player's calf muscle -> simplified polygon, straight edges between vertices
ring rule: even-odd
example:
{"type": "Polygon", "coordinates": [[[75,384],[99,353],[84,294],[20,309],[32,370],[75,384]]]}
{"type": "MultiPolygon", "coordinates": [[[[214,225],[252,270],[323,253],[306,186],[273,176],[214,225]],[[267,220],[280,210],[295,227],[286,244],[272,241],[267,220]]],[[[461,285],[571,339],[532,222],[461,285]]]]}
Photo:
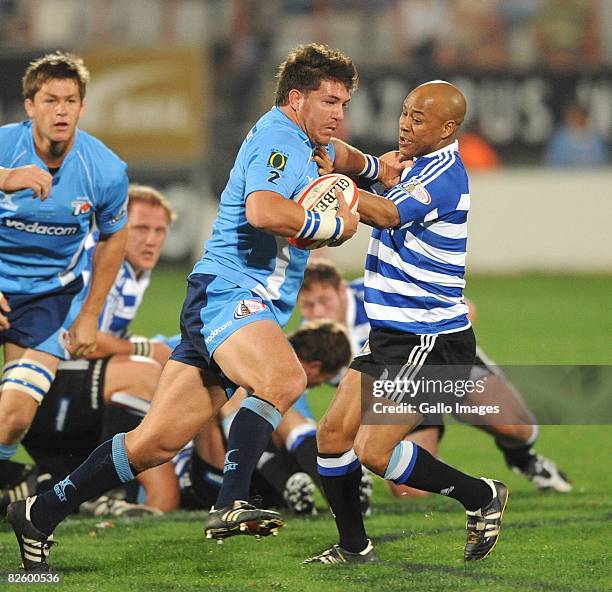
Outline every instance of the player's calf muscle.
{"type": "Polygon", "coordinates": [[[327,415],[322,418],[319,424],[317,431],[317,444],[319,452],[324,453],[335,453],[344,451],[353,447],[353,433],[345,429],[341,421],[334,421],[327,415]]]}
{"type": "Polygon", "coordinates": [[[22,392],[5,389],[0,400],[0,443],[17,443],[26,433],[35,415],[39,405],[31,398],[22,392]]]}

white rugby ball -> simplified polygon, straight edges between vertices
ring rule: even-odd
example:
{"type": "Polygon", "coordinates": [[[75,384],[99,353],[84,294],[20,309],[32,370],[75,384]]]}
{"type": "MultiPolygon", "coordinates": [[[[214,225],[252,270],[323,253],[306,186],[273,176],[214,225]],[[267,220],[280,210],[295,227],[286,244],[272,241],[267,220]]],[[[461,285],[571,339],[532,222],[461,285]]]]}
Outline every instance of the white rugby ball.
{"type": "MultiPolygon", "coordinates": [[[[340,189],[350,210],[356,212],[359,199],[357,186],[353,180],[343,174],[331,173],[317,178],[304,188],[296,198],[296,202],[306,210],[313,210],[322,214],[337,211],[339,206],[336,194],[336,188],[340,189]]],[[[288,242],[296,247],[308,250],[319,248],[328,244],[329,239],[308,239],[288,238],[288,242]]]]}

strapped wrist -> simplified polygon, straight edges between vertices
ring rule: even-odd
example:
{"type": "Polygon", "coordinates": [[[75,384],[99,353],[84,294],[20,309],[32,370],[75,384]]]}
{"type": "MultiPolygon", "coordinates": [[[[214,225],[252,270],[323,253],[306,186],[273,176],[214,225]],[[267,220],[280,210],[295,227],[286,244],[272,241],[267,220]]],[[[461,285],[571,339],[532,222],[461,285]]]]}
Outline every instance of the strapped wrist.
{"type": "Polygon", "coordinates": [[[365,163],[364,167],[359,174],[360,177],[363,177],[374,181],[378,180],[378,177],[380,169],[380,162],[379,158],[368,154],[364,153],[365,163]]]}
{"type": "Polygon", "coordinates": [[[313,240],[326,240],[328,239],[335,240],[342,235],[344,228],[344,222],[342,218],[338,217],[333,213],[328,212],[323,214],[309,210],[305,210],[305,216],[304,223],[299,232],[294,235],[294,238],[313,240]]]}
{"type": "Polygon", "coordinates": [[[153,349],[153,342],[146,338],[138,336],[134,336],[129,339],[132,344],[133,351],[132,355],[140,356],[150,358],[152,358],[154,354],[153,349]]]}

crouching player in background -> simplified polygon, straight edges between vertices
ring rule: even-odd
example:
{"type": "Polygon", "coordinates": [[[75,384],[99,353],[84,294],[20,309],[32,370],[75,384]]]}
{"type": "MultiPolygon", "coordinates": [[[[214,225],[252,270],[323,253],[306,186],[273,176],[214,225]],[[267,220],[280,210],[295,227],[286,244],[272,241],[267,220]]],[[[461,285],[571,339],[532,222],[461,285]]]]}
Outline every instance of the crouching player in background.
{"type": "MultiPolygon", "coordinates": [[[[151,272],[158,262],[168,229],[175,215],[170,205],[163,195],[152,187],[133,185],[129,188],[126,255],[100,315],[95,350],[84,359],[61,362],[55,379],[23,444],[37,465],[19,484],[6,490],[0,501],[0,508],[5,509],[8,503],[46,490],[61,477],[81,464],[99,443],[137,426],[148,409],[162,369],[171,351],[165,344],[140,337],[130,336],[129,327],[137,312],[149,283],[151,272]]],[[[164,465],[139,474],[139,481],[147,492],[147,506],[127,502],[123,488],[84,504],[80,510],[87,514],[99,515],[131,516],[171,509],[178,504],[178,492],[171,466],[164,465]]],[[[96,241],[93,235],[88,239],[89,250],[93,251],[96,241]]]]}

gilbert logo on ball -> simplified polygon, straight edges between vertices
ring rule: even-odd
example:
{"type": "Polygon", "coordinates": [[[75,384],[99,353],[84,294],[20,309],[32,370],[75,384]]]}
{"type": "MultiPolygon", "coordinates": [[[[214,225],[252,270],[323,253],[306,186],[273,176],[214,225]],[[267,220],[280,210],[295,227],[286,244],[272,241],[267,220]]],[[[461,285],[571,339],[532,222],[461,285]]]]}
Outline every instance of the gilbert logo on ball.
{"type": "MultiPolygon", "coordinates": [[[[324,214],[335,213],[338,209],[339,205],[336,195],[336,189],[340,190],[350,210],[356,212],[358,204],[358,191],[355,182],[347,176],[336,173],[332,173],[320,177],[308,184],[294,200],[305,209],[324,214]]],[[[287,238],[288,242],[292,245],[302,249],[312,250],[326,245],[329,241],[325,239],[307,239],[287,238]]]]}

